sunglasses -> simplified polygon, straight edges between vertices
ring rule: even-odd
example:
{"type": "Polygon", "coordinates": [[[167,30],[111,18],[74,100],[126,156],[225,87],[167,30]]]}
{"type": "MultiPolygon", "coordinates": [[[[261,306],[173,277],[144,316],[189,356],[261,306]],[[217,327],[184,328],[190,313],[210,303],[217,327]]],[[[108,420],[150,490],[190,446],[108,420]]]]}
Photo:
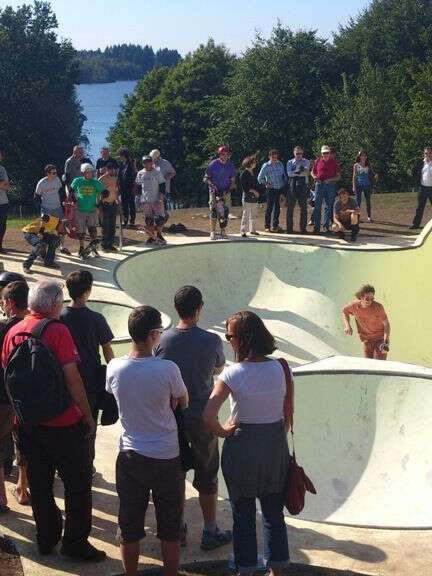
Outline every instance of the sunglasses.
{"type": "Polygon", "coordinates": [[[225,337],[228,342],[232,341],[230,340],[236,336],[233,334],[226,333],[225,336],[225,337]]]}

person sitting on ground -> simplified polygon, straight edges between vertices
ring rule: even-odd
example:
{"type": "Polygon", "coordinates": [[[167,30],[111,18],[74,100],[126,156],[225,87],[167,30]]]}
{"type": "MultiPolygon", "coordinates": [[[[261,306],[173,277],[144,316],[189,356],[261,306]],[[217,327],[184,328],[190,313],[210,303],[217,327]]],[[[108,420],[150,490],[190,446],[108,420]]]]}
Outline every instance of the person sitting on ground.
{"type": "MultiPolygon", "coordinates": [[[[36,202],[40,203],[40,214],[48,214],[62,220],[64,216],[61,203],[60,192],[62,189],[62,183],[57,175],[57,170],[55,166],[51,164],[47,164],[44,169],[45,177],[39,180],[36,186],[34,197],[35,197],[36,202]]],[[[71,253],[64,245],[65,234],[59,234],[60,246],[60,252],[69,256],[71,253]]]]}
{"type": "Polygon", "coordinates": [[[116,227],[118,196],[118,181],[116,173],[116,165],[112,162],[107,162],[104,168],[104,173],[100,176],[99,180],[103,185],[108,194],[107,195],[101,194],[100,205],[101,203],[102,221],[102,249],[105,251],[115,251],[118,249],[114,246],[116,227]]]}
{"type": "Polygon", "coordinates": [[[248,310],[231,315],[226,322],[226,337],[234,351],[236,362],[223,370],[218,379],[204,411],[204,421],[214,434],[225,439],[222,455],[222,468],[233,512],[233,542],[234,556],[237,572],[241,574],[254,574],[258,562],[256,528],[256,498],[260,500],[263,519],[267,566],[270,576],[279,576],[289,563],[289,554],[287,532],[283,513],[289,460],[289,453],[286,434],[292,422],[292,412],[290,404],[286,399],[286,383],[284,370],[279,360],[268,357],[276,349],[275,340],[257,315],[248,310]],[[231,414],[229,420],[223,425],[218,420],[218,412],[230,396],[231,414]]]}
{"type": "MultiPolygon", "coordinates": [[[[19,448],[16,431],[13,422],[13,410],[4,385],[3,369],[0,367],[0,512],[6,512],[7,500],[4,484],[3,468],[5,460],[11,452],[12,438],[15,449],[16,460],[18,468],[18,478],[13,494],[20,505],[29,505],[29,497],[26,462],[19,448]]],[[[28,296],[29,288],[27,283],[22,276],[21,279],[7,284],[1,292],[1,307],[7,319],[0,322],[0,351],[7,331],[11,328],[28,314],[28,296]]]]}
{"type": "MultiPolygon", "coordinates": [[[[105,559],[106,555],[88,542],[92,524],[92,473],[89,453],[88,436],[94,432],[95,424],[80,375],[77,367],[78,353],[68,328],[61,322],[53,322],[45,326],[40,339],[51,352],[61,369],[71,402],[64,411],[52,419],[33,424],[29,428],[26,424],[17,426],[20,448],[27,462],[28,476],[31,498],[31,504],[35,521],[37,546],[41,555],[50,554],[62,538],[61,554],[71,559],[89,562],[97,562],[105,559]],[[56,469],[64,485],[65,521],[64,533],[62,515],[55,501],[53,491],[54,476],[56,469]]],[[[5,337],[2,349],[2,366],[6,368],[11,351],[27,337],[22,333],[29,333],[44,319],[58,320],[63,306],[63,288],[61,284],[51,281],[40,281],[31,286],[28,299],[30,313],[8,331],[5,337]]]]}
{"type": "MultiPolygon", "coordinates": [[[[84,385],[94,420],[98,423],[98,416],[105,387],[105,371],[101,364],[99,349],[101,347],[104,358],[107,365],[114,356],[111,343],[114,336],[104,316],[88,308],[86,304],[91,294],[93,283],[93,275],[87,270],[70,272],[66,278],[66,286],[72,302],[61,313],[60,318],[69,329],[77,348],[79,356],[78,368],[84,385]]],[[[93,464],[95,456],[95,450],[96,430],[90,439],[90,455],[93,464]]]]}
{"type": "Polygon", "coordinates": [[[286,177],[284,165],[279,159],[279,151],[275,149],[271,149],[268,154],[269,160],[262,165],[258,175],[258,180],[259,184],[265,185],[267,194],[267,206],[265,214],[265,232],[271,232],[279,233],[284,231],[279,225],[280,209],[280,199],[286,184],[286,177]],[[273,222],[272,220],[273,213],[273,222]]]}
{"type": "Polygon", "coordinates": [[[367,283],[359,289],[355,295],[356,300],[343,307],[342,314],[345,334],[352,335],[353,331],[350,322],[350,318],[352,315],[355,319],[359,336],[364,348],[364,357],[381,360],[386,360],[389,348],[390,336],[390,324],[386,313],[382,304],[375,301],[375,288],[367,283]]]}
{"type": "Polygon", "coordinates": [[[55,262],[55,255],[56,249],[60,243],[59,238],[59,234],[64,232],[63,222],[56,217],[44,214],[38,219],[33,221],[22,228],[25,241],[32,246],[32,250],[23,264],[23,270],[27,273],[31,273],[31,267],[36,259],[39,257],[43,258],[45,267],[58,269],[60,267],[55,262]]]}
{"type": "Polygon", "coordinates": [[[103,175],[107,172],[108,168],[108,164],[113,165],[115,172],[118,168],[118,164],[116,160],[110,156],[109,148],[107,146],[103,146],[100,152],[101,156],[96,162],[96,172],[99,179],[103,175]]]}
{"type": "Polygon", "coordinates": [[[351,240],[356,241],[359,231],[359,220],[360,210],[355,199],[349,196],[348,190],[342,187],[338,192],[338,198],[334,204],[334,209],[332,229],[340,239],[344,239],[347,232],[351,231],[351,240]]]}
{"type": "Polygon", "coordinates": [[[209,193],[210,221],[210,240],[216,240],[216,223],[219,222],[221,238],[228,238],[226,230],[228,224],[229,210],[227,203],[228,194],[235,188],[235,177],[236,173],[234,165],[230,160],[230,151],[227,145],[218,147],[218,158],[211,161],[208,166],[204,178],[204,182],[208,185],[209,193]]]}
{"type": "Polygon", "coordinates": [[[248,156],[243,160],[242,165],[244,170],[240,176],[240,182],[242,189],[242,197],[243,211],[240,230],[242,238],[247,236],[247,231],[252,235],[256,236],[260,234],[256,230],[256,221],[258,206],[259,193],[258,189],[259,185],[253,170],[256,168],[256,158],[253,156],[248,156]]]}
{"type": "MultiPolygon", "coordinates": [[[[177,326],[164,332],[155,351],[156,356],[175,362],[179,368],[189,394],[189,406],[183,413],[184,428],[192,449],[194,468],[194,477],[193,486],[199,491],[199,499],[204,521],[201,546],[205,550],[211,550],[231,542],[231,533],[227,531],[220,531],[217,525],[216,518],[219,460],[218,439],[205,428],[202,417],[203,410],[213,388],[213,375],[220,373],[225,363],[225,358],[221,340],[219,336],[198,327],[198,323],[203,306],[203,299],[200,290],[193,286],[185,286],[176,291],[174,298],[174,304],[180,319],[177,326]]],[[[186,544],[186,525],[182,521],[182,545],[186,544]]]]}
{"type": "Polygon", "coordinates": [[[97,241],[97,232],[98,218],[97,209],[98,197],[105,187],[101,182],[94,178],[94,169],[92,165],[88,163],[83,163],[81,167],[82,176],[74,179],[70,186],[73,191],[77,206],[76,215],[76,219],[79,242],[79,257],[84,259],[84,248],[86,232],[89,232],[91,243],[97,241]]]}
{"type": "Polygon", "coordinates": [[[114,395],[118,406],[121,428],[120,446],[116,466],[116,485],[120,503],[118,520],[122,562],[126,576],[136,576],[140,549],[140,540],[145,537],[145,517],[151,491],[156,514],[157,535],[161,542],[164,571],[165,576],[176,576],[179,564],[180,548],[180,524],[183,507],[184,487],[184,474],[181,468],[177,425],[173,410],[178,405],[185,409],[188,403],[188,394],[179,369],[174,362],[153,356],[153,350],[159,343],[163,330],[160,312],[149,306],[140,306],[133,310],[129,316],[128,327],[133,343],[129,355],[112,360],[107,367],[106,390],[114,395]]]}
{"type": "Polygon", "coordinates": [[[150,156],[143,156],[143,169],[139,171],[136,177],[136,184],[141,186],[141,196],[140,201],[143,207],[145,222],[145,230],[148,237],[145,244],[166,244],[166,241],[162,235],[162,230],[165,219],[164,201],[165,185],[165,180],[160,170],[156,170],[150,156]]]}

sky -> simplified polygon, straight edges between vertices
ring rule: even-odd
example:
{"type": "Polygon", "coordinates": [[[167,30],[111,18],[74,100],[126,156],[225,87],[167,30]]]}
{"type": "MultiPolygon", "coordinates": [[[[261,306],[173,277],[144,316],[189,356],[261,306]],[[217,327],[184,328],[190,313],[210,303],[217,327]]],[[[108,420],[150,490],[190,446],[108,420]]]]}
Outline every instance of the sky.
{"type": "MultiPolygon", "coordinates": [[[[321,36],[331,39],[331,33],[337,30],[339,24],[345,24],[351,16],[355,16],[370,3],[366,0],[180,0],[91,0],[75,2],[71,0],[52,0],[51,4],[57,16],[60,37],[70,39],[76,49],[103,49],[108,45],[124,43],[149,44],[155,49],[165,47],[177,49],[183,56],[211,37],[218,43],[223,43],[232,51],[239,54],[251,43],[257,31],[264,37],[268,37],[277,20],[294,30],[303,29],[317,29],[321,36]]],[[[0,0],[0,7],[7,5],[16,7],[31,0],[0,0]]]]}

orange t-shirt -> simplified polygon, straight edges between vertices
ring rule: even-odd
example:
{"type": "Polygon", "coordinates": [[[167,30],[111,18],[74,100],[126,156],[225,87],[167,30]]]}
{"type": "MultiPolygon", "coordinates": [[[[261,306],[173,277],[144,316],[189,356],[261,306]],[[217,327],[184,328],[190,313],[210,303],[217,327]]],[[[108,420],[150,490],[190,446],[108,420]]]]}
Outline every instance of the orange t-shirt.
{"type": "Polygon", "coordinates": [[[357,326],[359,337],[362,342],[369,341],[379,341],[384,339],[384,329],[383,322],[388,319],[383,306],[379,303],[374,301],[369,307],[363,307],[357,299],[343,308],[343,313],[354,316],[357,326]]]}

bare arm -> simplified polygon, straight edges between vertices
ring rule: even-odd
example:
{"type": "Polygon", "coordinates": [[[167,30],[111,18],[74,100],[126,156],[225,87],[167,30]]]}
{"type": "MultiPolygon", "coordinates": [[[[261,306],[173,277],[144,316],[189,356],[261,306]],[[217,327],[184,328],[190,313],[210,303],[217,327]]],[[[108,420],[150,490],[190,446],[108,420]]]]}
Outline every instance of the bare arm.
{"type": "Polygon", "coordinates": [[[353,166],[352,184],[352,189],[355,194],[356,192],[356,174],[355,163],[353,166]]]}
{"type": "Polygon", "coordinates": [[[344,327],[344,331],[346,335],[352,335],[353,331],[350,322],[350,315],[344,308],[342,311],[342,315],[344,327]]]}
{"type": "Polygon", "coordinates": [[[101,345],[104,358],[106,363],[108,364],[114,357],[114,353],[110,341],[106,343],[101,345]]]}
{"type": "Polygon", "coordinates": [[[82,412],[84,420],[88,428],[88,434],[90,435],[94,430],[96,426],[90,408],[85,390],[84,385],[75,362],[64,365],[62,368],[65,378],[67,388],[73,400],[80,410],[82,412]]]}
{"type": "Polygon", "coordinates": [[[203,417],[204,423],[207,429],[217,436],[223,438],[230,436],[237,426],[228,421],[223,425],[220,424],[218,420],[218,414],[222,405],[229,396],[230,390],[223,381],[218,379],[215,385],[212,393],[208,401],[204,410],[203,417]]]}
{"type": "Polygon", "coordinates": [[[386,318],[383,322],[384,330],[384,341],[388,343],[390,340],[390,333],[391,329],[390,328],[390,324],[387,317],[386,318]]]}

